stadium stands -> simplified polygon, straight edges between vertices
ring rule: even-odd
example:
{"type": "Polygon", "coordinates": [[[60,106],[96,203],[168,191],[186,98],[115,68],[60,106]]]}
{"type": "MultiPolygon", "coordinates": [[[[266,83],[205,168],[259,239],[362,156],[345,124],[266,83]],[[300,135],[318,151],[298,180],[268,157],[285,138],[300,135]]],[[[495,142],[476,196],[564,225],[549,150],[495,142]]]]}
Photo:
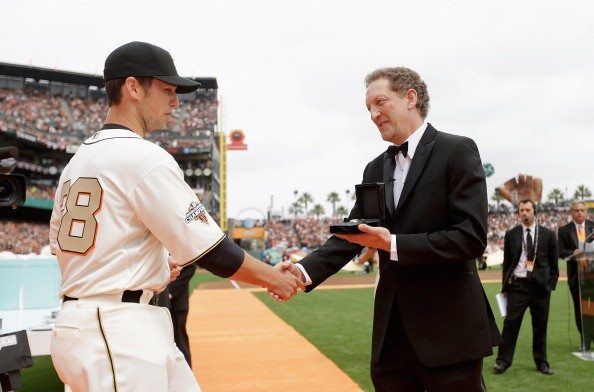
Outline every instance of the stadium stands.
{"type": "MultiPolygon", "coordinates": [[[[338,220],[327,218],[319,219],[310,218],[306,219],[295,219],[269,220],[265,222],[265,229],[269,248],[282,244],[288,248],[296,247],[301,248],[315,249],[325,242],[329,235],[328,226],[338,220]]],[[[46,224],[4,221],[0,223],[0,250],[8,250],[14,253],[22,253],[38,252],[43,246],[48,244],[48,230],[46,224]]],[[[488,220],[489,228],[488,235],[489,245],[502,248],[503,244],[503,239],[506,231],[518,224],[517,214],[509,212],[489,213],[488,220]]],[[[539,214],[542,224],[556,232],[558,227],[566,223],[568,218],[568,212],[546,211],[539,214]]],[[[39,192],[49,192],[48,196],[52,195],[51,190],[40,188],[39,192]]]]}
{"type": "MultiPolygon", "coordinates": [[[[101,76],[3,63],[0,62],[0,146],[10,145],[20,149],[13,173],[25,176],[27,180],[27,199],[24,205],[16,209],[0,206],[0,252],[20,254],[39,253],[48,243],[48,227],[57,181],[63,169],[82,142],[101,128],[108,109],[101,76]]],[[[151,133],[147,139],[152,141],[169,151],[179,163],[188,184],[192,187],[211,214],[216,217],[219,210],[218,192],[220,188],[218,175],[220,154],[218,152],[216,128],[218,118],[217,83],[216,78],[194,78],[201,83],[201,89],[191,94],[180,95],[180,106],[174,113],[174,121],[167,131],[151,133]]]]}
{"type": "MultiPolygon", "coordinates": [[[[50,148],[64,150],[70,145],[76,146],[100,129],[108,109],[105,97],[94,98],[90,97],[83,98],[64,95],[53,95],[28,86],[24,90],[0,88],[0,131],[16,133],[18,137],[44,143],[50,148]]],[[[194,101],[181,102],[179,109],[174,112],[175,123],[171,130],[153,133],[147,138],[166,148],[171,147],[175,148],[192,147],[209,149],[217,119],[218,103],[214,91],[205,91],[200,98],[194,101]]]]}

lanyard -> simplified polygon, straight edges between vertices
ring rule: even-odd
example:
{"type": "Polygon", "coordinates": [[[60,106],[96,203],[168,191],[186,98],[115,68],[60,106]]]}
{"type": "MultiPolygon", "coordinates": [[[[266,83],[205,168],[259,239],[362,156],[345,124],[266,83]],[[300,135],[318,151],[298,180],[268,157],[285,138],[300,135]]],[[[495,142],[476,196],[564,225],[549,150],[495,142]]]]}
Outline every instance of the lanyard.
{"type": "MultiPolygon", "coordinates": [[[[535,232],[533,241],[534,253],[534,260],[529,260],[534,262],[536,259],[537,252],[538,248],[538,237],[539,231],[538,226],[538,222],[535,222],[535,232]]],[[[527,257],[528,255],[528,250],[526,241],[524,237],[524,234],[522,234],[522,240],[523,248],[525,251],[527,257]]]]}

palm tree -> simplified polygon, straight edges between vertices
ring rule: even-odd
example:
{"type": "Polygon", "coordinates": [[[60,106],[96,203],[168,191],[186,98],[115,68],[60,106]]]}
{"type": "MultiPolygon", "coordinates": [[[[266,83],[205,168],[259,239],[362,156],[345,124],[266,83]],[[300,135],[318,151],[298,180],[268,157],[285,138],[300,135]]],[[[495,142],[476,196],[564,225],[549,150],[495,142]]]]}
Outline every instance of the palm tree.
{"type": "Polygon", "coordinates": [[[588,198],[592,196],[592,193],[590,189],[585,185],[579,185],[576,189],[574,195],[574,199],[583,199],[588,198]]]}
{"type": "Polygon", "coordinates": [[[564,195],[562,191],[558,188],[554,188],[548,195],[548,200],[550,201],[554,201],[555,206],[559,205],[559,201],[563,201],[564,199],[564,195]]]}
{"type": "Polygon", "coordinates": [[[502,204],[501,203],[504,199],[499,192],[498,189],[495,189],[491,198],[492,201],[496,202],[498,207],[502,204]]]}
{"type": "Polygon", "coordinates": [[[291,204],[292,205],[288,208],[288,212],[291,214],[293,214],[295,219],[297,218],[297,215],[303,212],[301,204],[299,202],[295,202],[291,204]]]}
{"type": "Polygon", "coordinates": [[[305,210],[305,214],[307,215],[308,213],[307,209],[308,203],[313,203],[314,201],[310,193],[304,192],[299,199],[304,206],[305,210]]]}
{"type": "Polygon", "coordinates": [[[340,198],[337,192],[330,192],[327,197],[327,201],[332,204],[333,217],[335,214],[336,216],[336,203],[340,202],[340,198]]]}
{"type": "Polygon", "coordinates": [[[338,214],[339,215],[341,219],[348,214],[348,211],[345,206],[339,206],[336,210],[336,214],[338,214]]]}
{"type": "Polygon", "coordinates": [[[316,204],[313,206],[312,213],[316,215],[318,220],[319,220],[320,216],[321,215],[325,213],[324,207],[320,204],[316,204]]]}
{"type": "Polygon", "coordinates": [[[345,196],[346,207],[348,210],[349,206],[349,199],[350,189],[346,189],[345,192],[346,198],[345,196]]]}

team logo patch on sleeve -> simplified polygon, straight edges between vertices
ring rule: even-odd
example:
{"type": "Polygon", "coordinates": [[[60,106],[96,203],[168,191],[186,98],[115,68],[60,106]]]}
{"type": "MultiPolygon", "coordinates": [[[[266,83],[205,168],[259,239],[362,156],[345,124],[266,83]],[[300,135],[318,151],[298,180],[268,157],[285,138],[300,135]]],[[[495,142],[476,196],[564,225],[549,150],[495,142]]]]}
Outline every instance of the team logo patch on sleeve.
{"type": "Polygon", "coordinates": [[[209,224],[205,208],[201,203],[197,202],[191,202],[185,217],[185,223],[189,223],[193,220],[198,220],[207,225],[209,224]]]}

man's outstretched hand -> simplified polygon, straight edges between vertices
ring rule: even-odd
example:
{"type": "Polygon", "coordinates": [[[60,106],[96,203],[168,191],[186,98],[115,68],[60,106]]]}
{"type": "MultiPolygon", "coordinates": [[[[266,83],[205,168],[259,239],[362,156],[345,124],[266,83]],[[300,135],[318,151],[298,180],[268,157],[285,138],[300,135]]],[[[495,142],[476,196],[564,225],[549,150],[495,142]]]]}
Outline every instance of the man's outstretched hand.
{"type": "Polygon", "coordinates": [[[363,224],[359,224],[358,229],[363,233],[359,234],[336,234],[336,236],[347,241],[371,248],[381,249],[389,252],[391,247],[391,235],[388,229],[381,227],[374,227],[363,224]]]}
{"type": "MultiPolygon", "coordinates": [[[[304,290],[305,287],[303,283],[304,280],[300,269],[296,266],[290,261],[284,261],[276,264],[273,268],[278,271],[284,274],[289,274],[297,279],[301,284],[298,288],[304,290]]],[[[279,302],[288,299],[292,298],[297,292],[296,290],[289,298],[283,298],[277,294],[270,290],[268,290],[269,296],[279,302]]]]}
{"type": "Polygon", "coordinates": [[[172,256],[168,256],[168,263],[170,271],[170,282],[171,282],[175,281],[180,274],[181,272],[181,268],[178,264],[176,260],[174,260],[172,256]]]}

